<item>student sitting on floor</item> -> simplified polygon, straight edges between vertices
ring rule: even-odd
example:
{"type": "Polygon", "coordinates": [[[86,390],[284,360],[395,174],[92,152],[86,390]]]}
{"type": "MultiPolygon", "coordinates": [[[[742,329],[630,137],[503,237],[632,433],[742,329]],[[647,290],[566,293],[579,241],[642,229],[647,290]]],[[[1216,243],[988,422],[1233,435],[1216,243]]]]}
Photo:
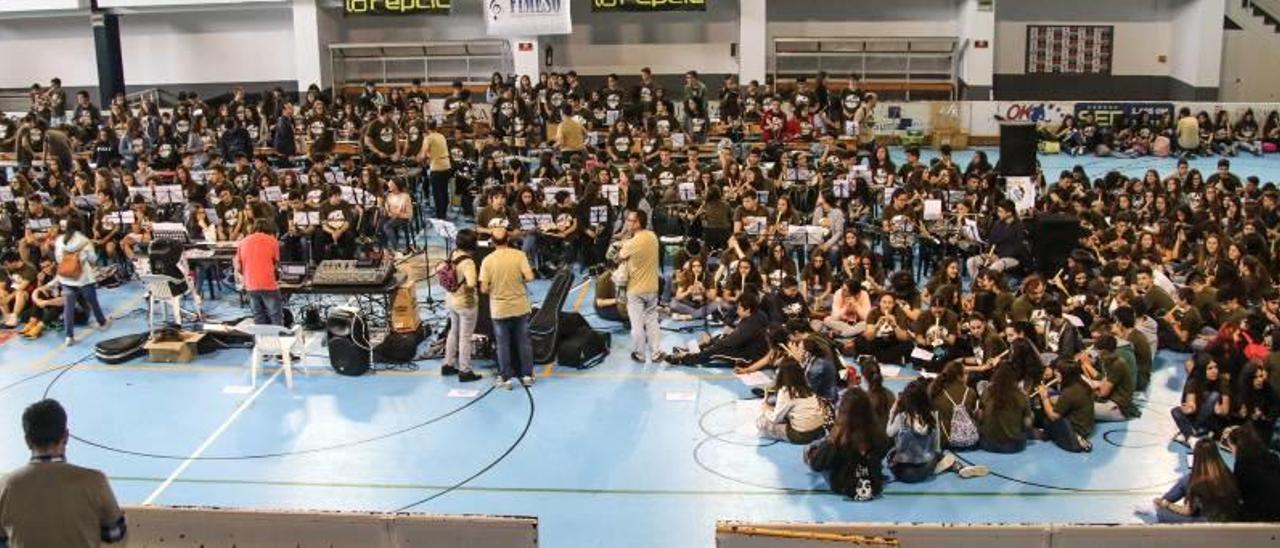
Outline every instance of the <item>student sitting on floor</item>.
{"type": "Polygon", "coordinates": [[[807,446],[804,453],[804,460],[814,472],[827,472],[827,480],[831,490],[857,501],[868,501],[880,496],[885,481],[882,462],[892,443],[876,422],[876,413],[873,409],[871,399],[861,388],[854,387],[847,390],[843,395],[834,426],[827,436],[807,446]]]}
{"type": "Polygon", "coordinates": [[[879,363],[872,358],[868,359],[859,358],[860,369],[859,373],[866,385],[866,392],[871,401],[872,408],[877,426],[881,432],[886,431],[891,412],[896,401],[896,396],[893,391],[884,386],[884,379],[879,363]]]}
{"type": "Polygon", "coordinates": [[[1227,419],[1231,408],[1231,389],[1230,384],[1218,365],[1208,353],[1198,353],[1194,359],[1194,365],[1183,388],[1182,404],[1171,409],[1171,415],[1179,431],[1172,440],[1193,448],[1200,437],[1216,437],[1227,419]]]}
{"type": "Polygon", "coordinates": [[[668,362],[674,365],[704,365],[723,364],[736,365],[753,362],[766,354],[768,350],[767,330],[769,323],[767,317],[760,309],[759,297],[755,291],[749,290],[740,294],[737,300],[737,313],[739,320],[736,326],[726,333],[709,341],[705,348],[699,352],[689,353],[676,352],[666,358],[668,362]]]}
{"type": "Polygon", "coordinates": [[[806,383],[802,367],[793,359],[788,358],[781,361],[778,366],[778,371],[772,391],[776,392],[776,399],[767,397],[762,401],[761,414],[758,418],[757,425],[761,438],[781,440],[796,444],[807,444],[823,436],[825,415],[823,404],[806,383]]]}
{"type": "Polygon", "coordinates": [[[1156,521],[1162,523],[1223,522],[1235,521],[1240,512],[1240,493],[1233,474],[1223,461],[1217,445],[1213,440],[1203,439],[1198,441],[1193,450],[1193,459],[1190,472],[1186,474],[1164,495],[1154,499],[1156,521]]]}
{"type": "Polygon", "coordinates": [[[889,456],[890,467],[895,479],[905,483],[918,483],[945,472],[955,471],[963,478],[984,476],[989,472],[985,466],[965,466],[960,464],[954,454],[942,449],[938,415],[930,401],[928,392],[929,380],[920,378],[908,384],[901,394],[891,413],[886,433],[894,439],[894,447],[889,456]]]}
{"type": "Polygon", "coordinates": [[[1084,352],[1077,355],[1077,359],[1088,378],[1092,380],[1093,391],[1095,396],[1094,411],[1095,421],[1112,422],[1124,421],[1140,416],[1140,412],[1133,400],[1136,373],[1128,367],[1125,361],[1115,354],[1116,338],[1110,335],[1105,335],[1095,340],[1094,347],[1098,352],[1096,359],[1090,352],[1084,352]]]}
{"type": "Polygon", "coordinates": [[[603,320],[617,322],[628,323],[628,316],[626,310],[626,298],[619,298],[618,286],[613,279],[613,270],[606,270],[597,276],[594,301],[594,306],[597,317],[603,320]]]}
{"type": "Polygon", "coordinates": [[[1025,449],[1033,419],[1033,415],[1028,397],[1019,387],[1017,369],[1008,365],[996,368],[990,382],[981,396],[978,417],[978,427],[980,438],[980,448],[985,451],[997,453],[1018,453],[1025,449]]]}
{"type": "Polygon", "coordinates": [[[1055,365],[1061,391],[1056,398],[1051,398],[1048,384],[1039,384],[1038,392],[1043,411],[1040,423],[1045,435],[1061,449],[1071,452],[1088,452],[1092,450],[1092,444],[1088,439],[1095,427],[1094,407],[1091,389],[1082,376],[1082,368],[1069,358],[1060,358],[1055,365]]]}
{"type": "Polygon", "coordinates": [[[1227,449],[1235,455],[1235,461],[1233,474],[1241,494],[1242,508],[1239,518],[1243,521],[1266,522],[1280,522],[1280,498],[1274,495],[1280,491],[1280,457],[1268,450],[1261,437],[1255,429],[1249,426],[1243,426],[1232,430],[1224,439],[1227,449]]]}

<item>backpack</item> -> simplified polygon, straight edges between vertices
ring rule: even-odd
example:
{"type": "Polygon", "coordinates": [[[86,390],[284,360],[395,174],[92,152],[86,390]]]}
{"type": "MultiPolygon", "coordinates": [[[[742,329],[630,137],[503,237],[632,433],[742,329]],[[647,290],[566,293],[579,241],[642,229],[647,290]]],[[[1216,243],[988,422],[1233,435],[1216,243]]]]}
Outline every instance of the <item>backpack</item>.
{"type": "Polygon", "coordinates": [[[83,273],[83,267],[79,254],[85,248],[82,246],[78,249],[65,249],[63,256],[60,260],[57,267],[57,275],[69,279],[79,279],[83,273]]]}
{"type": "Polygon", "coordinates": [[[446,292],[451,293],[455,292],[462,286],[464,282],[457,269],[457,265],[466,260],[470,260],[473,258],[468,254],[464,254],[452,260],[440,263],[436,273],[437,279],[440,285],[446,292]]]}
{"type": "Polygon", "coordinates": [[[980,440],[978,430],[970,414],[963,404],[968,394],[969,389],[967,385],[960,403],[955,402],[947,392],[942,392],[953,405],[953,411],[948,430],[948,446],[955,448],[970,448],[976,446],[980,440]]]}

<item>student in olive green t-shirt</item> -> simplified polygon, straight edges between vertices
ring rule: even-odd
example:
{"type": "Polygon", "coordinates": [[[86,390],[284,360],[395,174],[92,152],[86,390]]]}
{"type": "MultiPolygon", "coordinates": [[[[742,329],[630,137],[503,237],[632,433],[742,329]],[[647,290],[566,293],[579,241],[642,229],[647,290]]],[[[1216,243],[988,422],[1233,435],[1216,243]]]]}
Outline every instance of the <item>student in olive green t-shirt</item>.
{"type": "Polygon", "coordinates": [[[1037,390],[1044,410],[1044,419],[1043,426],[1051,440],[1059,447],[1070,452],[1091,452],[1092,446],[1088,439],[1095,426],[1093,399],[1090,387],[1083,380],[1081,367],[1069,358],[1064,357],[1055,362],[1055,366],[1061,379],[1061,392],[1057,398],[1051,398],[1048,387],[1042,384],[1037,390]]]}
{"type": "Polygon", "coordinates": [[[1136,372],[1122,359],[1115,355],[1116,339],[1110,335],[1104,335],[1096,340],[1094,346],[1099,351],[1096,360],[1086,353],[1081,355],[1079,359],[1086,374],[1097,381],[1093,390],[1096,397],[1094,405],[1094,416],[1096,421],[1107,422],[1124,421],[1139,415],[1138,410],[1133,400],[1135,390],[1136,372]]]}

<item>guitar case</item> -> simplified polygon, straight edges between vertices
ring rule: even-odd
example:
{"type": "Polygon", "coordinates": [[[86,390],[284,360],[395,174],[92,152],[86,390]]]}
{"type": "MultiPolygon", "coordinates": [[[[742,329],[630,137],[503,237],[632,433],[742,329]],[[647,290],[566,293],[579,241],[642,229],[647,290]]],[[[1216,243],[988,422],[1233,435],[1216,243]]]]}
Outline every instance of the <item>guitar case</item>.
{"type": "Polygon", "coordinates": [[[531,319],[529,329],[533,350],[533,360],[535,364],[543,364],[552,363],[556,358],[556,343],[559,331],[560,311],[563,307],[574,282],[574,276],[570,268],[566,267],[559,270],[554,278],[541,306],[534,314],[531,319]]]}

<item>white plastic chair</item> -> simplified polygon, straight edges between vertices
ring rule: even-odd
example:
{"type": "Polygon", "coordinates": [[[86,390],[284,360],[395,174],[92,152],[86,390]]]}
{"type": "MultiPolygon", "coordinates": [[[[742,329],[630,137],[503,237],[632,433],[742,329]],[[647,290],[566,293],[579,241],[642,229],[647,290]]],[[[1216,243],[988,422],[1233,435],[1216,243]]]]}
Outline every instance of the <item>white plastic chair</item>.
{"type": "MultiPolygon", "coordinates": [[[[305,343],[301,325],[296,325],[291,329],[275,325],[248,324],[237,327],[237,329],[254,337],[254,346],[252,350],[251,367],[251,386],[255,387],[264,358],[270,356],[280,356],[285,375],[287,388],[292,389],[293,353],[301,355],[305,352],[305,343]]],[[[306,368],[302,367],[303,374],[308,374],[306,368]]]]}
{"type": "Polygon", "coordinates": [[[187,282],[187,290],[183,293],[174,295],[170,284],[177,284],[185,281],[168,276],[155,274],[144,274],[139,277],[147,285],[148,297],[148,327],[154,329],[155,308],[157,304],[161,304],[162,321],[168,321],[171,308],[175,323],[181,324],[183,311],[181,307],[182,298],[191,293],[195,304],[195,313],[187,312],[188,315],[198,318],[202,317],[201,306],[201,300],[198,294],[193,292],[193,283],[187,282]]]}

